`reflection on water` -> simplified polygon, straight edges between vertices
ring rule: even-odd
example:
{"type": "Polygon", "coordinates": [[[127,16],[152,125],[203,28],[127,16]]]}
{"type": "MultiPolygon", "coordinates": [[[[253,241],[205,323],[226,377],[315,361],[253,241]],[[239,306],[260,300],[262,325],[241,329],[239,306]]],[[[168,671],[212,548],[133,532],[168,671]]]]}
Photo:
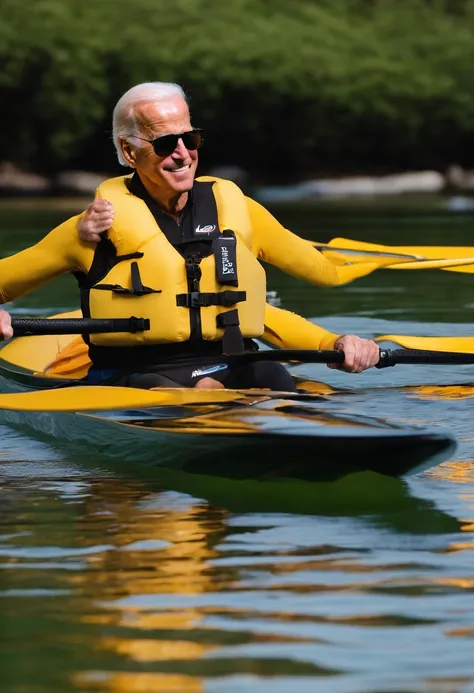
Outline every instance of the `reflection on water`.
{"type": "MultiPolygon", "coordinates": [[[[375,474],[355,474],[325,485],[291,481],[252,482],[141,468],[104,460],[89,450],[80,453],[0,427],[0,693],[157,693],[289,693],[395,693],[472,693],[474,689],[474,535],[474,444],[471,404],[474,367],[400,367],[353,376],[304,363],[292,368],[308,388],[325,395],[327,408],[451,429],[460,443],[453,460],[409,480],[388,479],[375,474]]],[[[270,290],[283,307],[314,317],[332,331],[374,334],[472,335],[472,277],[452,273],[380,272],[341,289],[320,291],[270,270],[270,290]]],[[[424,243],[464,245],[471,242],[472,216],[411,210],[388,217],[376,210],[326,211],[281,208],[278,216],[290,228],[322,241],[336,235],[389,243],[424,243]]],[[[26,245],[67,215],[59,212],[15,219],[4,212],[2,228],[13,232],[0,236],[0,250],[6,254],[26,245]]],[[[49,314],[78,305],[74,281],[64,277],[58,284],[15,302],[13,310],[33,314],[49,314]]]]}
{"type": "MultiPolygon", "coordinates": [[[[474,532],[474,461],[464,461],[461,463],[453,461],[432,469],[429,473],[432,478],[450,482],[456,484],[462,485],[459,496],[471,514],[460,518],[460,531],[469,534],[474,532]],[[467,491],[463,490],[467,487],[467,491]]],[[[468,551],[472,552],[474,549],[474,536],[472,540],[468,537],[458,538],[449,544],[445,551],[451,552],[468,551]]],[[[463,588],[474,588],[474,580],[470,577],[465,577],[460,580],[463,588]]]]}
{"type": "MultiPolygon", "coordinates": [[[[376,510],[359,497],[359,513],[333,514],[288,514],[288,502],[272,512],[236,512],[182,492],[157,490],[157,481],[145,477],[140,481],[90,468],[89,473],[64,476],[64,462],[50,462],[50,475],[30,471],[27,483],[15,460],[3,482],[0,533],[1,598],[6,644],[0,652],[0,666],[9,692],[21,681],[22,690],[49,691],[53,685],[64,691],[163,691],[244,690],[270,690],[272,679],[314,682],[324,676],[324,690],[386,690],[386,669],[391,667],[394,684],[409,685],[416,669],[418,678],[441,680],[444,666],[452,669],[470,649],[474,622],[470,615],[473,583],[461,558],[474,521],[458,523],[431,503],[412,496],[405,482],[369,475],[364,482],[388,500],[391,495],[391,508],[376,510]],[[443,667],[436,661],[449,638],[456,638],[457,647],[444,652],[443,667]],[[374,656],[362,655],[369,648],[374,656]]],[[[317,498],[318,485],[297,483],[287,489],[297,507],[299,490],[312,485],[317,498]]],[[[339,500],[333,488],[336,513],[348,491],[341,484],[339,500]]],[[[219,489],[211,486],[209,493],[218,501],[219,489]]],[[[449,465],[443,467],[445,480],[451,472],[449,465]]],[[[207,491],[201,479],[200,493],[207,491]]]]}
{"type": "Polygon", "coordinates": [[[464,384],[437,386],[421,386],[412,388],[412,393],[423,399],[433,400],[446,399],[470,399],[474,397],[474,386],[469,383],[464,384]]]}
{"type": "Polygon", "coordinates": [[[460,483],[469,484],[474,483],[474,461],[466,461],[461,464],[454,461],[452,462],[447,462],[440,466],[434,468],[429,471],[430,476],[437,477],[448,480],[455,483],[460,483]]]}

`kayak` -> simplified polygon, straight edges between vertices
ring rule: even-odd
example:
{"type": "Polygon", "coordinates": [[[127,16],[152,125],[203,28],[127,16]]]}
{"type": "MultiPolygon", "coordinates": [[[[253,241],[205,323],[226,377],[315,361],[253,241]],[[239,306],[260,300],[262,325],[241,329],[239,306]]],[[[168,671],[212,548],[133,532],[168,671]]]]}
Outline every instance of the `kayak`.
{"type": "Polygon", "coordinates": [[[71,336],[37,335],[16,338],[5,344],[0,352],[0,423],[28,428],[98,455],[198,474],[239,479],[295,478],[316,481],[333,481],[353,472],[374,471],[388,476],[399,477],[415,473],[440,463],[452,454],[456,443],[450,432],[410,425],[390,423],[384,419],[337,411],[327,403],[329,387],[302,389],[295,393],[254,390],[194,390],[177,388],[149,391],[123,387],[87,386],[79,379],[49,375],[47,367],[71,340],[71,336]]]}

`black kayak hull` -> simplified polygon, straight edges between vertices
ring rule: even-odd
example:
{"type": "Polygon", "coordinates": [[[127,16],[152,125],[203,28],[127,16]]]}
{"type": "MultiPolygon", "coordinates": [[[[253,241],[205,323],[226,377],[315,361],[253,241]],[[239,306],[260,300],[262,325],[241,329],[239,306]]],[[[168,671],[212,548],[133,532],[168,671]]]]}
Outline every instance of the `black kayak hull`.
{"type": "Polygon", "coordinates": [[[0,358],[0,392],[8,393],[41,391],[40,400],[49,404],[59,389],[66,397],[68,412],[62,404],[57,411],[38,411],[36,403],[29,411],[8,409],[8,400],[3,399],[5,409],[0,409],[0,423],[24,427],[46,436],[79,446],[81,450],[125,461],[223,478],[244,479],[293,478],[323,481],[337,479],[353,472],[372,471],[389,476],[400,477],[423,470],[449,458],[457,443],[448,431],[391,423],[382,418],[368,417],[335,410],[328,388],[320,388],[318,392],[278,393],[263,390],[237,391],[159,390],[163,406],[144,406],[142,394],[135,400],[141,403],[139,409],[126,408],[124,402],[130,401],[130,394],[145,392],[126,388],[91,388],[90,400],[102,403],[102,410],[89,411],[89,389],[80,381],[42,375],[45,367],[61,348],[52,337],[17,337],[2,348],[0,358]],[[80,389],[87,405],[80,411],[70,410],[78,406],[80,389]]]}
{"type": "Polygon", "coordinates": [[[419,472],[447,459],[454,449],[454,441],[443,434],[420,430],[396,430],[358,431],[351,427],[338,426],[336,438],[333,432],[322,431],[318,433],[294,426],[287,432],[270,431],[248,435],[225,433],[199,434],[160,430],[114,421],[83,413],[20,412],[2,410],[0,414],[0,422],[17,427],[26,427],[47,436],[86,447],[98,454],[130,462],[160,466],[194,473],[240,479],[285,477],[323,481],[333,480],[354,472],[366,470],[397,477],[419,472]]]}
{"type": "MultiPolygon", "coordinates": [[[[199,474],[239,479],[295,478],[316,481],[332,481],[354,472],[373,471],[389,476],[399,477],[420,472],[449,458],[455,448],[456,442],[449,433],[405,425],[394,425],[380,419],[330,411],[318,395],[256,392],[246,399],[219,405],[164,406],[134,410],[71,412],[49,412],[0,410],[0,423],[28,428],[46,436],[79,446],[84,450],[128,462],[152,465],[199,474]]],[[[0,391],[5,392],[27,392],[44,387],[44,381],[23,369],[18,369],[0,360],[0,391]]]]}

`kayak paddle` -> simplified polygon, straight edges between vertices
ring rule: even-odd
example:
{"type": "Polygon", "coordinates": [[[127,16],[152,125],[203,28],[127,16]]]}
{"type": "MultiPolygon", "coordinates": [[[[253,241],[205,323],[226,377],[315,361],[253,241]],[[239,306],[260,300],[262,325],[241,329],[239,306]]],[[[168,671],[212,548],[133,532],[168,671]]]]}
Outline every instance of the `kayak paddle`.
{"type": "MultiPolygon", "coordinates": [[[[347,259],[353,260],[355,256],[362,255],[364,258],[369,257],[372,259],[383,258],[392,258],[396,260],[402,261],[406,259],[419,260],[425,259],[422,255],[418,255],[398,252],[393,252],[389,250],[374,250],[359,248],[344,247],[334,246],[329,243],[327,244],[317,243],[319,242],[307,241],[313,246],[320,251],[335,252],[349,256],[347,259]]],[[[341,239],[340,240],[345,241],[345,239],[341,239]]]]}
{"type": "Polygon", "coordinates": [[[329,251],[366,253],[370,255],[385,254],[409,256],[418,259],[437,259],[444,258],[449,259],[463,257],[470,257],[474,255],[474,246],[424,246],[420,245],[404,246],[398,246],[374,243],[341,237],[332,238],[328,243],[324,243],[311,242],[317,247],[329,251]]]}
{"type": "Polygon", "coordinates": [[[470,246],[390,246],[365,242],[343,238],[335,238],[327,243],[309,242],[320,251],[338,254],[347,262],[367,262],[368,258],[372,261],[379,259],[381,263],[380,268],[386,267],[390,269],[426,269],[437,268],[455,272],[474,273],[474,247],[470,246]],[[420,264],[418,267],[413,261],[426,261],[428,260],[439,261],[439,265],[420,264]],[[387,262],[388,258],[393,258],[394,262],[387,262]],[[401,263],[395,263],[398,257],[401,263]]]}
{"type": "MultiPolygon", "coordinates": [[[[474,353],[464,353],[415,349],[380,349],[380,360],[374,367],[380,369],[401,364],[458,365],[474,364],[474,353]]],[[[267,350],[220,356],[220,359],[234,365],[240,362],[269,361],[292,361],[304,363],[343,363],[345,357],[343,351],[320,350],[278,349],[267,350]]]]}
{"type": "MultiPolygon", "coordinates": [[[[70,385],[71,380],[63,386],[56,386],[49,389],[18,393],[0,394],[0,409],[22,411],[88,411],[124,409],[145,407],[214,404],[239,400],[246,397],[265,396],[278,397],[279,393],[265,390],[247,390],[179,388],[149,390],[109,386],[70,385]]],[[[265,350],[221,357],[221,359],[231,363],[262,360],[281,361],[295,361],[309,363],[341,363],[345,360],[343,351],[320,350],[265,350]]],[[[376,367],[382,368],[399,364],[474,364],[474,354],[399,349],[394,351],[381,349],[380,360],[376,367]]]]}
{"type": "MultiPolygon", "coordinates": [[[[382,335],[375,338],[376,342],[391,341],[407,348],[400,350],[381,350],[381,360],[376,367],[381,368],[398,363],[432,363],[444,363],[448,364],[473,363],[469,358],[474,352],[474,337],[423,337],[404,335],[382,335]],[[446,353],[452,353],[451,357],[446,360],[446,353]]],[[[135,332],[149,329],[149,319],[132,317],[122,319],[95,319],[73,318],[48,319],[40,318],[12,318],[12,324],[15,336],[52,335],[116,332],[135,332]]],[[[246,352],[241,354],[224,355],[215,360],[230,362],[248,362],[264,360],[279,361],[295,361],[311,363],[342,363],[344,359],[342,351],[299,349],[272,349],[246,352]]]]}
{"type": "Polygon", "coordinates": [[[12,318],[12,326],[15,337],[20,336],[45,335],[106,333],[115,332],[127,332],[134,333],[150,330],[150,319],[138,318],[133,316],[129,318],[117,319],[62,318],[58,319],[38,318],[12,318]]]}

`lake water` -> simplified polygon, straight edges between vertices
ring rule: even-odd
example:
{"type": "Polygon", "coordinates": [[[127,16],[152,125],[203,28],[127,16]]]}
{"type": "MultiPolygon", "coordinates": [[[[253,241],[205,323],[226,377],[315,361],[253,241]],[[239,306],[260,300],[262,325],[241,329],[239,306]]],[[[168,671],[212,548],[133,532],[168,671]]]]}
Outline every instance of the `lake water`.
{"type": "MultiPolygon", "coordinates": [[[[299,365],[294,374],[347,390],[333,399],[339,409],[451,429],[459,441],[454,458],[426,473],[400,481],[362,473],[331,484],[215,482],[115,462],[7,427],[0,427],[0,693],[189,693],[310,693],[474,692],[474,443],[473,424],[474,366],[405,366],[353,375],[330,371],[324,366],[299,365]]],[[[318,290],[272,269],[267,272],[271,300],[335,331],[360,334],[473,335],[474,285],[472,275],[435,271],[423,272],[381,271],[339,289],[318,290]]],[[[301,235],[321,241],[337,236],[394,244],[472,245],[474,212],[449,210],[443,198],[382,203],[332,203],[273,209],[282,222],[301,235]]],[[[20,210],[0,206],[0,252],[4,256],[29,245],[70,214],[25,204],[20,210]]],[[[78,306],[74,281],[67,276],[8,307],[17,314],[47,315],[78,306]]]]}

